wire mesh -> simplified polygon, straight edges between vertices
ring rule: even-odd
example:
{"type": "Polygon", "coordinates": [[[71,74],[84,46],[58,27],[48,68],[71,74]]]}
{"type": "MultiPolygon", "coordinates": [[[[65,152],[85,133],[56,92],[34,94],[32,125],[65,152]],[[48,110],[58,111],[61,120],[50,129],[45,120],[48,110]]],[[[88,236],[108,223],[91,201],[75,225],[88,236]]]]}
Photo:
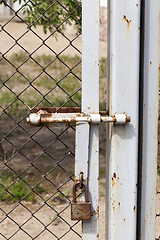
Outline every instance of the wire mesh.
{"type": "Polygon", "coordinates": [[[68,237],[81,238],[81,230],[79,221],[74,222],[69,219],[72,187],[74,178],[74,157],[75,145],[74,141],[75,127],[62,125],[58,126],[42,128],[32,128],[26,124],[26,118],[31,110],[36,107],[51,107],[55,108],[57,112],[63,107],[80,107],[81,93],[81,51],[77,46],[77,40],[81,35],[81,20],[74,15],[82,8],[80,2],[71,10],[62,4],[64,1],[48,1],[48,6],[42,11],[41,7],[35,5],[35,1],[26,1],[15,10],[15,5],[5,1],[5,9],[9,10],[10,15],[7,21],[1,20],[0,39],[8,39],[9,44],[2,43],[0,57],[0,116],[1,120],[0,135],[0,198],[1,203],[0,216],[0,239],[50,239],[68,239],[68,237]],[[38,9],[38,14],[36,19],[32,23],[28,23],[27,18],[21,14],[25,6],[33,6],[38,9]],[[65,16],[59,25],[50,19],[49,15],[55,7],[59,8],[59,16],[65,10],[65,16]],[[71,26],[73,32],[72,39],[68,37],[66,29],[67,23],[72,24],[73,19],[79,30],[75,35],[75,29],[71,26]],[[44,22],[49,23],[49,30],[46,35],[38,32],[42,26],[37,25],[44,22]],[[63,39],[64,45],[59,47],[59,39],[63,39]],[[14,24],[17,28],[12,28],[14,24]],[[67,54],[72,51],[72,55],[67,54]],[[37,22],[36,28],[34,27],[37,22]]]}

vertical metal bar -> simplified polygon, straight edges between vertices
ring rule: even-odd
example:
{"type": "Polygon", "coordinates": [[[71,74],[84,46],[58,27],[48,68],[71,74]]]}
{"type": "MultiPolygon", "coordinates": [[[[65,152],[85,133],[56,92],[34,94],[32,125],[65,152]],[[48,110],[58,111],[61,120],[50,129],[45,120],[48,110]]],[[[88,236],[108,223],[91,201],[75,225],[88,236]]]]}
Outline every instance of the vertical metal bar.
{"type": "MultiPolygon", "coordinates": [[[[82,3],[82,112],[87,113],[85,114],[99,113],[99,0],[83,0],[82,3]]],[[[89,187],[89,199],[92,203],[91,212],[91,221],[83,222],[83,227],[82,229],[83,233],[82,238],[86,240],[96,240],[99,238],[98,229],[98,223],[99,189],[99,183],[98,179],[99,175],[99,125],[91,125],[90,129],[89,162],[88,189],[89,187]]]]}
{"type": "Polygon", "coordinates": [[[82,171],[83,175],[83,179],[87,184],[88,180],[88,168],[89,142],[89,133],[90,127],[88,122],[83,121],[76,123],[76,138],[75,155],[75,181],[79,181],[80,179],[80,174],[82,171]]]}
{"type": "Polygon", "coordinates": [[[107,59],[108,63],[108,84],[110,95],[108,100],[109,108],[109,114],[120,113],[126,112],[131,118],[131,123],[129,123],[124,126],[118,126],[110,123],[109,127],[107,147],[107,166],[108,176],[106,190],[106,196],[108,200],[106,203],[106,240],[112,239],[135,240],[136,238],[136,222],[137,200],[137,167],[138,145],[138,115],[139,95],[138,91],[139,87],[139,48],[140,26],[140,0],[135,1],[123,0],[116,0],[112,1],[110,0],[108,6],[108,14],[110,18],[109,23],[110,25],[108,34],[109,46],[107,59]]]}
{"type": "Polygon", "coordinates": [[[143,145],[143,114],[144,94],[144,43],[145,23],[145,1],[147,0],[141,0],[140,15],[140,44],[139,67],[140,65],[139,74],[139,117],[138,136],[138,170],[137,168],[138,174],[138,178],[137,197],[137,240],[141,239],[140,238],[141,226],[141,200],[142,190],[141,186],[142,182],[142,163],[143,149],[142,151],[143,145]]]}
{"type": "Polygon", "coordinates": [[[138,239],[142,239],[149,240],[155,238],[155,226],[156,204],[156,189],[157,159],[157,155],[158,129],[157,131],[158,123],[158,100],[159,78],[159,51],[160,47],[158,41],[160,37],[160,4],[159,0],[152,1],[150,0],[145,0],[145,9],[144,42],[144,60],[142,64],[144,64],[144,83],[143,116],[143,128],[142,141],[143,145],[142,160],[142,172],[141,177],[142,180],[140,188],[141,188],[141,207],[140,205],[141,213],[141,223],[138,223],[141,228],[139,234],[138,239]]]}
{"type": "Polygon", "coordinates": [[[99,113],[99,0],[83,0],[82,3],[82,111],[85,113],[90,114],[95,113],[99,113]]]}

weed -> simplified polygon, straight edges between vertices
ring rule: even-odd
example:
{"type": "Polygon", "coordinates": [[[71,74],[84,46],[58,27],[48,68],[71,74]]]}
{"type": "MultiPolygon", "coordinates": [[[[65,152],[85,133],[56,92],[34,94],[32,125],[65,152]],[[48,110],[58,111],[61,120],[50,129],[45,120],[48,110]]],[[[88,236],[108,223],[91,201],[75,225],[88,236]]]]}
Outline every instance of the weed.
{"type": "MultiPolygon", "coordinates": [[[[12,65],[20,65],[20,63],[25,62],[20,68],[21,69],[20,73],[13,74],[13,77],[11,74],[15,72],[15,68],[8,63],[7,61],[3,61],[3,64],[8,68],[7,73],[1,70],[1,79],[7,80],[9,78],[7,82],[8,86],[13,89],[16,88],[13,92],[17,93],[15,94],[7,90],[1,93],[0,103],[3,108],[9,106],[7,112],[9,115],[16,116],[21,117],[26,115],[28,110],[24,106],[20,99],[24,102],[31,108],[35,106],[44,107],[52,106],[61,107],[59,106],[71,107],[80,106],[81,102],[81,91],[78,90],[81,88],[81,81],[80,81],[82,73],[81,64],[81,57],[77,56],[72,57],[70,56],[61,56],[56,60],[54,55],[45,55],[45,54],[35,57],[36,63],[32,60],[28,60],[28,54],[22,50],[21,52],[13,54],[8,60],[14,64],[12,65]],[[30,84],[30,89],[22,93],[17,99],[16,95],[17,94],[24,89],[24,85],[27,86],[26,84],[30,84]],[[50,94],[46,94],[52,89],[54,90],[50,94]],[[46,70],[43,72],[42,66],[46,70]],[[28,82],[34,80],[31,84],[28,82]],[[43,99],[43,95],[45,95],[44,101],[43,99]],[[21,109],[25,109],[23,113],[21,109]],[[28,68],[30,70],[28,73],[28,68]],[[16,113],[19,111],[21,113],[16,113]],[[36,64],[38,63],[41,65],[36,64]],[[15,102],[12,104],[10,103],[15,102]]],[[[105,102],[105,98],[102,97],[106,95],[106,65],[107,61],[104,57],[100,61],[100,79],[105,79],[102,81],[100,81],[100,110],[105,110],[106,106],[105,102]]]]}
{"type": "Polygon", "coordinates": [[[52,220],[52,218],[50,219],[53,223],[54,225],[58,225],[61,221],[61,219],[58,215],[57,213],[53,218],[52,220]]]}
{"type": "Polygon", "coordinates": [[[104,168],[100,168],[99,170],[99,174],[105,174],[106,173],[106,169],[104,168]]]}
{"type": "Polygon", "coordinates": [[[106,182],[101,182],[98,184],[105,186],[106,184],[106,182]]]}
{"type": "Polygon", "coordinates": [[[35,187],[34,190],[36,192],[41,193],[45,193],[43,192],[47,193],[47,190],[41,186],[39,186],[39,185],[35,187]]]}
{"type": "Polygon", "coordinates": [[[101,191],[100,191],[99,195],[100,197],[104,197],[105,195],[105,190],[101,191]]]}
{"type": "Polygon", "coordinates": [[[41,56],[36,56],[35,59],[38,63],[41,63],[47,65],[53,61],[55,57],[51,55],[42,54],[41,56]]]}
{"type": "Polygon", "coordinates": [[[2,179],[2,184],[0,186],[0,201],[4,201],[13,203],[14,202],[18,200],[26,200],[34,202],[35,201],[34,194],[33,192],[30,192],[30,188],[20,179],[15,182],[15,183],[11,185],[12,180],[13,182],[12,178],[8,179],[7,177],[3,178],[2,179]]]}
{"type": "Polygon", "coordinates": [[[29,56],[25,51],[20,51],[19,53],[15,53],[11,56],[9,60],[11,60],[9,61],[13,63],[11,64],[16,64],[16,62],[20,62],[21,63],[25,61],[29,56]]]}

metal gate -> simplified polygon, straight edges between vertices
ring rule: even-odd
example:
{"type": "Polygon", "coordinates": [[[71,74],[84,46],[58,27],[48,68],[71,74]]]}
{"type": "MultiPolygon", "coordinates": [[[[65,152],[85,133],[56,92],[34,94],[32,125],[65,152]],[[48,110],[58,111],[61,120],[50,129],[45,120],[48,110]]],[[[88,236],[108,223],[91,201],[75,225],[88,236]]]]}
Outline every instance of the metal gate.
{"type": "Polygon", "coordinates": [[[99,95],[99,71],[103,73],[104,69],[99,68],[99,1],[58,1],[37,1],[25,1],[17,11],[9,1],[2,1],[11,14],[7,21],[1,21],[0,40],[1,53],[0,64],[0,110],[1,123],[0,130],[0,200],[1,204],[0,221],[0,239],[61,239],[80,238],[88,240],[104,239],[104,233],[99,231],[99,124],[106,125],[106,160],[106,224],[105,239],[111,239],[149,240],[155,238],[156,194],[156,179],[158,86],[158,72],[159,4],[158,0],[153,3],[149,0],[127,1],[108,1],[107,65],[104,58],[104,65],[107,69],[107,106],[100,109],[99,104],[105,105],[99,95]],[[88,198],[91,203],[91,220],[81,221],[72,221],[70,217],[72,197],[72,188],[74,183],[80,182],[76,198],[84,200],[84,190],[81,186],[82,182],[87,185],[88,198]],[[17,30],[13,29],[13,22],[18,19],[17,30]],[[46,34],[42,33],[40,24],[46,34]],[[63,38],[63,45],[59,44],[63,38]]]}

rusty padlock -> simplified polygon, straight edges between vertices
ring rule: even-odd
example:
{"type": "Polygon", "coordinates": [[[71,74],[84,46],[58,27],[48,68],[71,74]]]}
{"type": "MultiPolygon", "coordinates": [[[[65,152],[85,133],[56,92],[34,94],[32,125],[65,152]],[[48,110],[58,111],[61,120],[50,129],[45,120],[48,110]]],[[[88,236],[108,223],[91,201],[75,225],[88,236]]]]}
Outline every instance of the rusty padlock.
{"type": "Polygon", "coordinates": [[[90,220],[91,218],[91,202],[88,202],[88,191],[86,183],[82,182],[78,181],[80,182],[76,182],[73,186],[73,201],[71,203],[71,220],[90,220]],[[76,202],[76,187],[81,183],[82,186],[84,186],[85,192],[85,202],[81,201],[80,202],[76,202]]]}

